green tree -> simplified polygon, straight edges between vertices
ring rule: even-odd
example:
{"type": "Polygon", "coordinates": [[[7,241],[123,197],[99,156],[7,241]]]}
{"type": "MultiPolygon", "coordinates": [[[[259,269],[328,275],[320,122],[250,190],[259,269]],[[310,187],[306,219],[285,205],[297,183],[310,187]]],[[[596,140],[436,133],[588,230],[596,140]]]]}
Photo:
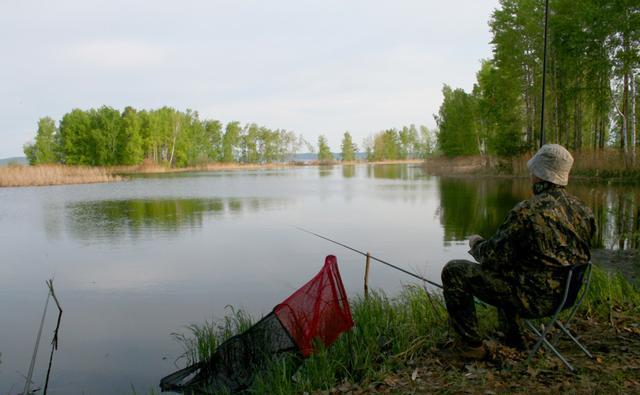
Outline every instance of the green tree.
{"type": "Polygon", "coordinates": [[[356,157],[357,147],[353,142],[352,137],[349,132],[344,132],[343,139],[341,145],[341,155],[343,161],[354,161],[356,157]]]}
{"type": "Polygon", "coordinates": [[[122,118],[121,123],[122,131],[119,135],[118,148],[118,164],[133,165],[141,163],[144,157],[144,149],[143,140],[141,132],[141,121],[136,110],[131,107],[126,107],[122,114],[122,118]]]}
{"type": "Polygon", "coordinates": [[[94,163],[91,151],[93,142],[91,137],[92,131],[92,121],[88,112],[79,109],[75,109],[64,115],[60,123],[59,131],[60,135],[60,143],[64,158],[64,163],[71,165],[89,165],[94,163]]]}
{"type": "Polygon", "coordinates": [[[452,90],[449,86],[445,85],[443,91],[444,100],[439,110],[438,114],[435,118],[439,128],[438,139],[439,146],[443,153],[448,156],[454,156],[475,155],[479,153],[478,137],[474,115],[476,103],[473,97],[465,92],[461,89],[452,90]]]}
{"type": "Polygon", "coordinates": [[[233,162],[236,158],[235,151],[239,145],[240,139],[240,126],[239,122],[235,121],[227,124],[223,138],[223,153],[222,162],[233,162]]]}
{"type": "Polygon", "coordinates": [[[104,106],[99,109],[90,111],[92,131],[91,129],[90,140],[91,144],[89,150],[90,164],[95,165],[113,165],[118,164],[119,148],[119,143],[122,139],[120,135],[122,130],[121,123],[121,116],[118,110],[107,106],[104,106]]]}
{"type": "Polygon", "coordinates": [[[210,161],[216,162],[221,161],[223,156],[222,133],[222,125],[219,121],[215,120],[204,120],[204,133],[205,133],[208,145],[208,156],[210,161]]]}
{"type": "Polygon", "coordinates": [[[31,165],[39,164],[54,163],[58,161],[58,156],[56,153],[60,150],[56,147],[57,139],[57,129],[55,125],[55,121],[49,117],[44,117],[39,120],[38,124],[38,128],[34,144],[29,144],[25,145],[24,150],[26,157],[31,165]]]}
{"type": "Polygon", "coordinates": [[[425,159],[432,155],[436,144],[433,134],[428,128],[427,126],[421,125],[420,130],[419,136],[418,145],[415,150],[418,158],[425,159]]]}
{"type": "Polygon", "coordinates": [[[518,104],[520,92],[518,86],[513,79],[506,78],[490,61],[484,61],[480,70],[477,75],[477,84],[474,88],[474,98],[477,103],[477,113],[474,121],[480,143],[487,153],[505,157],[509,157],[520,154],[526,146],[522,137],[523,124],[518,104]]]}
{"type": "Polygon", "coordinates": [[[324,135],[320,135],[318,139],[318,160],[321,162],[329,162],[333,160],[334,158],[332,152],[331,152],[326,138],[324,135]]]}

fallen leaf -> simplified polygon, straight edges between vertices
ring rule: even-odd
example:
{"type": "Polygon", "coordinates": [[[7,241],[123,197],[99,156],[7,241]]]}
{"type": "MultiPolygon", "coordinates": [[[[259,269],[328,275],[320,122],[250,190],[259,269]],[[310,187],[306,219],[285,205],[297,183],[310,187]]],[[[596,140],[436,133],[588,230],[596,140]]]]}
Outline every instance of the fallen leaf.
{"type": "Polygon", "coordinates": [[[411,380],[414,381],[415,381],[418,376],[418,369],[416,368],[413,372],[411,376],[411,380]]]}

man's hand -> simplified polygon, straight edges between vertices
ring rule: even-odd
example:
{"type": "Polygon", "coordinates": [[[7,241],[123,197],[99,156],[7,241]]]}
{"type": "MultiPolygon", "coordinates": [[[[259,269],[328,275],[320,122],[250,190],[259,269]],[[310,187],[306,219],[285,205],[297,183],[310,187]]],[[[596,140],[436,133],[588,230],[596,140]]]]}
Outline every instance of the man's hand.
{"type": "Polygon", "coordinates": [[[470,249],[473,249],[474,245],[478,243],[479,242],[484,240],[484,238],[479,235],[475,234],[467,237],[470,249]]]}

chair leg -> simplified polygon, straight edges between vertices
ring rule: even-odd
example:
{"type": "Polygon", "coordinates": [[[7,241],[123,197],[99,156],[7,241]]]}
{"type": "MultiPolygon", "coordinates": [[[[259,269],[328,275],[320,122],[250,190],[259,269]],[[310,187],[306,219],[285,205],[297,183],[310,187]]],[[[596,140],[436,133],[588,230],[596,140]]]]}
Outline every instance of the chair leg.
{"type": "Polygon", "coordinates": [[[571,372],[575,372],[575,369],[564,357],[545,337],[547,332],[548,328],[545,328],[544,335],[537,330],[529,321],[525,321],[530,330],[537,336],[538,336],[538,340],[536,344],[529,354],[527,361],[528,365],[531,362],[533,357],[536,353],[542,344],[543,344],[557,356],[571,372]]]}
{"type": "Polygon", "coordinates": [[[556,321],[556,323],[561,330],[585,353],[588,357],[592,359],[594,358],[592,354],[589,351],[577,338],[573,336],[570,332],[560,321],[556,321]]]}

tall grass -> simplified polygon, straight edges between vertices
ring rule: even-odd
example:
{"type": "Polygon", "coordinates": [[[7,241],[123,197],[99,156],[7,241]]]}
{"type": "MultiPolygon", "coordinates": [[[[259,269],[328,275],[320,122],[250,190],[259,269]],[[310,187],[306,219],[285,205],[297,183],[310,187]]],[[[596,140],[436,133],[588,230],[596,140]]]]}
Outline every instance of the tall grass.
{"type": "MultiPolygon", "coordinates": [[[[319,347],[313,356],[306,360],[294,375],[286,359],[275,362],[266,373],[256,378],[249,393],[287,394],[329,390],[346,381],[353,383],[370,383],[379,382],[389,375],[408,365],[417,359],[434,352],[438,343],[446,342],[450,334],[446,312],[441,295],[428,293],[418,286],[407,286],[397,297],[391,298],[380,291],[371,293],[367,299],[359,296],[350,301],[355,325],[349,332],[345,333],[328,349],[319,347]]],[[[636,313],[640,313],[640,291],[621,276],[607,273],[594,267],[590,290],[579,312],[605,322],[609,319],[611,310],[623,306],[630,308],[636,313]]],[[[178,335],[177,339],[183,343],[189,360],[193,362],[208,358],[220,342],[250,326],[251,320],[247,314],[238,310],[231,310],[231,314],[219,322],[207,322],[201,325],[190,325],[188,335],[178,335]]],[[[477,306],[481,332],[488,336],[497,327],[497,316],[494,308],[477,306]]]]}
{"type": "Polygon", "coordinates": [[[12,166],[0,167],[0,187],[31,186],[56,185],[67,184],[94,183],[117,181],[122,178],[112,174],[107,168],[99,167],[52,165],[23,166],[22,165],[12,166]]]}

